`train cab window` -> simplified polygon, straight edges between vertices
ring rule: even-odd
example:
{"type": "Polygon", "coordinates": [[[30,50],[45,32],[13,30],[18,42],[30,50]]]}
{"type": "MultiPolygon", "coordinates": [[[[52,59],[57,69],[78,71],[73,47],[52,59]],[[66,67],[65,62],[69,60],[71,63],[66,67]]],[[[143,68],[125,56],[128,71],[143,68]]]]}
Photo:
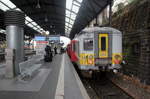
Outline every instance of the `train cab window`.
{"type": "Polygon", "coordinates": [[[93,50],[93,39],[91,38],[86,38],[85,40],[84,38],[83,44],[84,50],[90,51],[88,50],[93,50]]]}
{"type": "Polygon", "coordinates": [[[99,36],[99,58],[107,58],[108,56],[108,34],[106,33],[100,33],[99,36]]]}
{"type": "Polygon", "coordinates": [[[101,37],[101,50],[104,51],[106,50],[106,37],[101,37]]]}

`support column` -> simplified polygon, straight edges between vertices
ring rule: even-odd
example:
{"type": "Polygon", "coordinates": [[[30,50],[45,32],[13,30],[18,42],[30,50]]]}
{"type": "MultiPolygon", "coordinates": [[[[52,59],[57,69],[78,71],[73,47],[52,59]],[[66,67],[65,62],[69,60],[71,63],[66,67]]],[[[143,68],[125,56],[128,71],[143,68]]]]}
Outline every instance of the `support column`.
{"type": "Polygon", "coordinates": [[[101,26],[102,24],[102,19],[103,21],[102,17],[103,19],[102,14],[101,12],[97,17],[97,22],[98,26],[101,26]]]}
{"type": "Polygon", "coordinates": [[[111,24],[112,20],[112,4],[113,0],[110,0],[110,4],[108,5],[110,5],[109,10],[109,26],[111,27],[112,22],[111,24]]]}
{"type": "Polygon", "coordinates": [[[9,49],[15,50],[14,61],[13,70],[10,71],[14,71],[14,76],[17,76],[19,73],[19,63],[23,61],[24,59],[24,30],[25,18],[25,14],[22,12],[14,10],[8,10],[10,11],[6,11],[5,16],[6,33],[7,47],[9,49]]]}

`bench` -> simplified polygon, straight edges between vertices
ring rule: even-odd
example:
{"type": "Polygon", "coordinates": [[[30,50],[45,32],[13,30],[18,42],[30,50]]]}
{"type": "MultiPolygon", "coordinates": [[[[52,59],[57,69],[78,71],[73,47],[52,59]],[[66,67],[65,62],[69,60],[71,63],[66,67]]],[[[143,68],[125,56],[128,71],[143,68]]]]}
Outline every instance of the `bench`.
{"type": "Polygon", "coordinates": [[[0,64],[0,68],[6,67],[5,66],[6,64],[0,64]]]}
{"type": "Polygon", "coordinates": [[[0,64],[0,77],[4,77],[2,76],[5,74],[5,70],[6,64],[0,64]]]}
{"type": "Polygon", "coordinates": [[[37,56],[34,56],[30,59],[26,61],[19,63],[20,72],[21,76],[20,74],[21,78],[27,77],[31,77],[35,71],[36,72],[41,66],[41,64],[37,64],[37,62],[39,62],[42,58],[42,57],[35,55],[37,56]]]}
{"type": "Polygon", "coordinates": [[[43,56],[39,55],[36,55],[32,56],[31,60],[35,61],[33,62],[38,62],[42,60],[43,58],[43,56]]]}

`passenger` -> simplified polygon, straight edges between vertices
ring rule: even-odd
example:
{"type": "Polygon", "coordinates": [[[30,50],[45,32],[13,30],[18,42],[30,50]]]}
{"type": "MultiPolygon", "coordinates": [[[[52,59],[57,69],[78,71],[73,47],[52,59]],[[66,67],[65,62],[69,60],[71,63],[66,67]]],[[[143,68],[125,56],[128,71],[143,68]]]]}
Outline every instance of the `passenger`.
{"type": "Polygon", "coordinates": [[[61,53],[64,53],[64,50],[62,46],[61,49],[61,53]]]}
{"type": "Polygon", "coordinates": [[[47,62],[52,61],[52,56],[53,58],[51,48],[48,44],[45,48],[46,55],[44,56],[44,60],[47,62]]]}
{"type": "Polygon", "coordinates": [[[57,47],[54,48],[55,54],[57,54],[57,47]]]}

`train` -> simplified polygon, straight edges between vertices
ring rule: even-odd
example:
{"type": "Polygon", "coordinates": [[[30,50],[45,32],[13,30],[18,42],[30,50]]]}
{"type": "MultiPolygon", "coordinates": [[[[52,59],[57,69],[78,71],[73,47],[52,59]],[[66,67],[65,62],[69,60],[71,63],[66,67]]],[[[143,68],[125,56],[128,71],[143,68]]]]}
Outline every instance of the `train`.
{"type": "Polygon", "coordinates": [[[123,59],[122,52],[122,32],[114,28],[110,27],[92,27],[90,28],[86,28],[82,30],[79,34],[75,35],[74,39],[72,39],[70,44],[68,44],[67,48],[67,52],[69,56],[71,61],[76,64],[77,64],[78,69],[82,72],[93,73],[91,72],[98,71],[111,71],[116,72],[121,69],[121,64],[123,59]]]}

